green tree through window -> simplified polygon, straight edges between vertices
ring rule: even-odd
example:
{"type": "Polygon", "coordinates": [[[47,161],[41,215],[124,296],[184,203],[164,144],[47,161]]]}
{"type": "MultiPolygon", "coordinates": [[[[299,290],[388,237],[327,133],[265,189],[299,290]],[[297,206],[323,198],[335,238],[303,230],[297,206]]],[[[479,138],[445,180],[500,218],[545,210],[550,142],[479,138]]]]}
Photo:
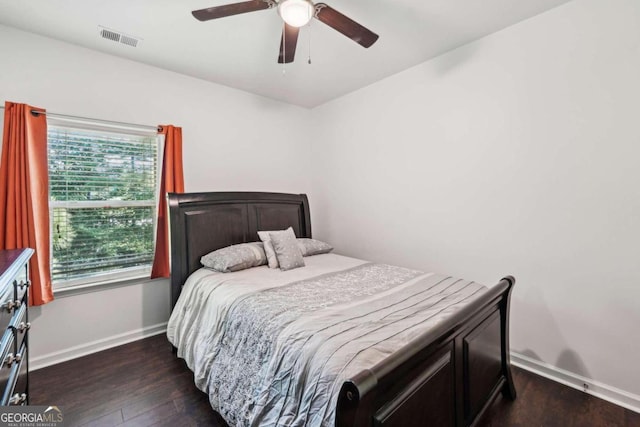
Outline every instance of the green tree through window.
{"type": "Polygon", "coordinates": [[[55,286],[106,279],[105,275],[121,274],[147,268],[152,263],[156,204],[157,158],[157,138],[155,134],[133,134],[95,129],[88,130],[62,126],[49,126],[48,134],[50,183],[50,203],[52,222],[52,274],[55,286]]]}

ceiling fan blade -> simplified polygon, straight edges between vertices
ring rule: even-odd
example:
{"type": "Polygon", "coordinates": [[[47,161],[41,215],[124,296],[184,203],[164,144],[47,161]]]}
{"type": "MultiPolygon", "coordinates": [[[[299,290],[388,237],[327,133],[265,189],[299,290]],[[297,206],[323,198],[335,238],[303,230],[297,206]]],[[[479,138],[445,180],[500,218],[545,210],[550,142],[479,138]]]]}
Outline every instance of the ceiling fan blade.
{"type": "Polygon", "coordinates": [[[316,3],[315,6],[316,9],[315,18],[336,30],[366,48],[368,48],[375,43],[379,36],[368,29],[347,17],[324,3],[316,3]]]}
{"type": "Polygon", "coordinates": [[[278,63],[290,63],[294,61],[294,59],[296,48],[299,31],[299,28],[291,26],[285,23],[283,31],[283,35],[281,38],[280,51],[278,59],[278,63]]]}
{"type": "Polygon", "coordinates": [[[245,13],[267,9],[273,6],[273,2],[262,0],[253,0],[230,4],[193,11],[192,14],[197,20],[204,21],[245,13]]]}

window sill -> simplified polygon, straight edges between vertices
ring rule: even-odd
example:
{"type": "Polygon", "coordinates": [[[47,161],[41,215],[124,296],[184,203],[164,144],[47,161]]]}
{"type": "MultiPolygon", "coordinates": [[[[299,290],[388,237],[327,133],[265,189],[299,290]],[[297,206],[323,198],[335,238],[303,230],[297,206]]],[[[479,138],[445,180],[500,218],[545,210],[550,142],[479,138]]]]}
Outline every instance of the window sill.
{"type": "Polygon", "coordinates": [[[169,280],[164,278],[155,279],[151,279],[148,274],[144,274],[125,278],[114,279],[97,282],[82,284],[54,289],[54,298],[61,298],[73,296],[95,292],[99,292],[111,289],[162,280],[169,280]]]}

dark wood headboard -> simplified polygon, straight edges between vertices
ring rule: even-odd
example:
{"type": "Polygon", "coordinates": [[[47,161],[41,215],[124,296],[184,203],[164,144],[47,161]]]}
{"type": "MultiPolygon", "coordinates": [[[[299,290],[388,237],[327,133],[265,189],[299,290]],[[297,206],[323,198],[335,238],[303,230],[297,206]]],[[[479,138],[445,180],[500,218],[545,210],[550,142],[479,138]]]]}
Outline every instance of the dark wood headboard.
{"type": "Polygon", "coordinates": [[[189,275],[200,267],[200,258],[210,252],[234,244],[258,241],[257,230],[277,230],[292,227],[297,237],[311,238],[311,229],[309,208],[307,196],[303,194],[295,194],[252,192],[208,192],[206,193],[169,193],[168,198],[170,221],[171,247],[171,307],[174,307],[184,283],[189,275]]]}

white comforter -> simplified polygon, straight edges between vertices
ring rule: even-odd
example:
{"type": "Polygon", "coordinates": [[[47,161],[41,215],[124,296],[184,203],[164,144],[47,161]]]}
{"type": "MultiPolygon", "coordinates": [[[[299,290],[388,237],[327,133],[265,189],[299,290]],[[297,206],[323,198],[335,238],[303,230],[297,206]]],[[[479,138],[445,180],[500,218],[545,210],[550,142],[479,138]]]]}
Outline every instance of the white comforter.
{"type": "Polygon", "coordinates": [[[265,266],[224,274],[205,269],[198,270],[188,279],[169,321],[167,335],[194,374],[196,385],[209,395],[212,407],[222,415],[230,426],[333,426],[337,396],[343,382],[365,368],[371,367],[480,295],[487,288],[476,283],[382,264],[374,264],[333,254],[305,257],[306,267],[285,272],[265,266]]]}

